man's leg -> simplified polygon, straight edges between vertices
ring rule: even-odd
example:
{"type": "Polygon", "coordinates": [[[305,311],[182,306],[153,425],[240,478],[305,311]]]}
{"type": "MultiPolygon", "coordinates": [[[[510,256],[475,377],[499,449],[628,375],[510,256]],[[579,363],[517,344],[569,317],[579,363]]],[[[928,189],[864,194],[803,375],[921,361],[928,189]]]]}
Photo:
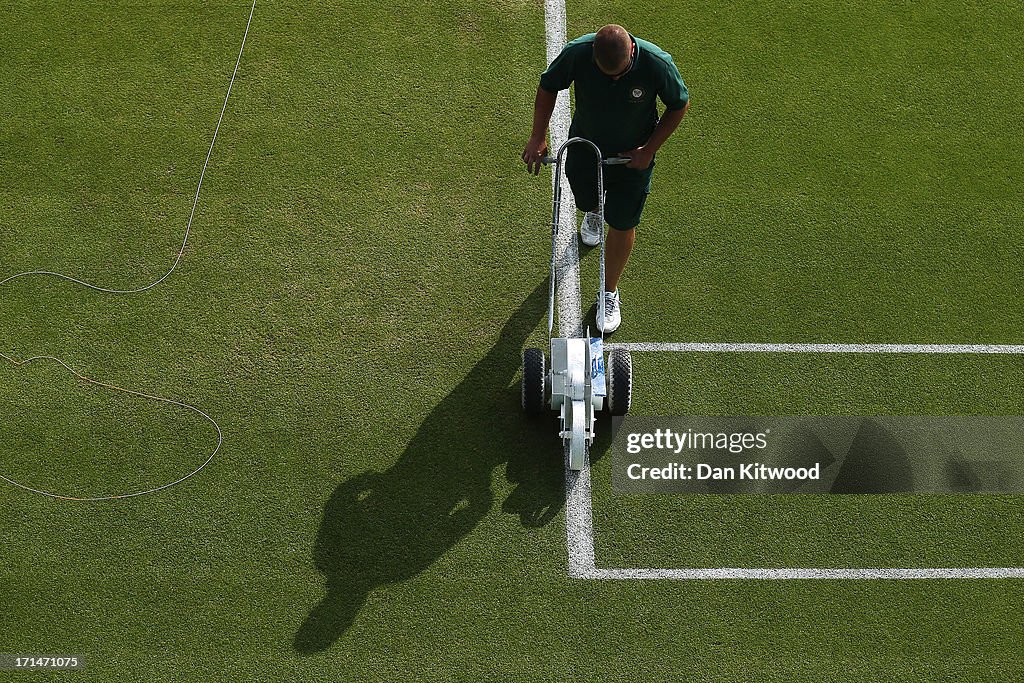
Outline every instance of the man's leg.
{"type": "Polygon", "coordinates": [[[597,186],[597,167],[594,153],[589,149],[582,149],[582,145],[572,145],[566,152],[564,163],[564,173],[569,182],[576,206],[581,211],[587,212],[596,211],[598,205],[597,186]]]}
{"type": "Polygon", "coordinates": [[[648,172],[638,172],[618,167],[621,175],[608,184],[609,190],[606,197],[605,210],[605,218],[609,227],[606,238],[606,291],[615,292],[628,261],[635,242],[636,232],[649,191],[654,164],[648,172]]]}
{"type": "Polygon", "coordinates": [[[635,241],[636,229],[622,230],[611,228],[607,231],[606,242],[606,291],[613,292],[617,289],[618,283],[627,263],[635,241]]]}
{"type": "Polygon", "coordinates": [[[567,150],[565,171],[572,190],[577,208],[585,214],[579,230],[581,241],[588,246],[596,246],[600,241],[604,226],[596,212],[598,208],[597,185],[597,162],[592,150],[576,145],[567,150]]]}
{"type": "Polygon", "coordinates": [[[597,316],[598,327],[605,333],[613,332],[621,323],[621,308],[618,285],[634,246],[636,231],[650,187],[653,164],[647,172],[638,172],[620,167],[610,167],[621,170],[619,174],[610,173],[605,206],[605,217],[609,227],[606,238],[605,267],[605,294],[602,301],[600,294],[597,316]]]}

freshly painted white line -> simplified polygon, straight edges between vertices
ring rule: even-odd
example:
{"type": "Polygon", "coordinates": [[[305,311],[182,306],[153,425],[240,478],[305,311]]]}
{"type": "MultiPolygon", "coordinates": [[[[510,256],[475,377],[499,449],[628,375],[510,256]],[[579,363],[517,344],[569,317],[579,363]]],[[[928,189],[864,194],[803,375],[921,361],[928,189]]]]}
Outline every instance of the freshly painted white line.
{"type": "MultiPolygon", "coordinates": [[[[564,337],[577,337],[583,334],[580,300],[579,255],[576,234],[576,209],[565,173],[562,173],[562,208],[556,234],[555,249],[557,305],[558,335],[564,337]]],[[[549,64],[559,53],[565,42],[565,10],[563,0],[546,0],[545,6],[546,26],[546,51],[549,64]]],[[[558,150],[567,139],[570,122],[569,94],[566,89],[558,93],[550,125],[550,145],[552,150],[558,150]]],[[[552,187],[554,187],[554,174],[552,174],[552,187]]]]}
{"type": "MultiPolygon", "coordinates": [[[[583,332],[580,291],[578,246],[576,234],[576,211],[567,179],[563,173],[562,182],[563,204],[555,239],[556,279],[558,332],[560,336],[581,336],[583,332]]],[[[569,454],[567,446],[564,452],[566,484],[566,525],[568,556],[568,571],[571,577],[586,578],[595,571],[592,531],[590,475],[588,464],[580,472],[569,469],[569,454]]],[[[565,43],[565,0],[545,0],[546,48],[547,64],[556,58],[565,43]]],[[[557,150],[567,140],[570,121],[569,92],[561,91],[558,95],[549,128],[551,150],[557,150]]],[[[554,174],[552,174],[552,189],[554,189],[554,174]]]]}
{"type": "Polygon", "coordinates": [[[566,521],[569,576],[576,578],[600,578],[595,575],[596,570],[593,535],[592,501],[589,462],[579,471],[571,470],[568,466],[568,451],[565,455],[566,465],[565,469],[566,479],[566,521]]]}
{"type": "Polygon", "coordinates": [[[819,354],[830,353],[855,354],[1024,354],[1024,345],[970,344],[893,344],[819,343],[705,343],[701,342],[685,343],[659,343],[636,342],[632,343],[609,343],[604,346],[609,349],[617,348],[640,352],[736,353],[806,353],[819,354]]]}
{"type": "Polygon", "coordinates": [[[967,568],[949,567],[945,568],[703,568],[681,569],[595,569],[583,578],[611,580],[643,580],[658,579],[681,580],[843,580],[982,579],[1024,578],[1024,567],[995,568],[981,567],[967,568]]]}
{"type": "MultiPolygon", "coordinates": [[[[1024,567],[961,567],[915,568],[694,568],[681,569],[661,568],[599,568],[595,567],[579,578],[602,580],[926,580],[949,579],[1024,579],[1024,567]]],[[[852,353],[875,354],[1024,354],[1024,345],[901,344],[773,343],[608,343],[605,347],[644,352],[769,353],[852,353]]],[[[594,562],[592,527],[588,534],[590,559],[594,562]]],[[[592,520],[592,511],[588,504],[587,517],[592,520]]]]}

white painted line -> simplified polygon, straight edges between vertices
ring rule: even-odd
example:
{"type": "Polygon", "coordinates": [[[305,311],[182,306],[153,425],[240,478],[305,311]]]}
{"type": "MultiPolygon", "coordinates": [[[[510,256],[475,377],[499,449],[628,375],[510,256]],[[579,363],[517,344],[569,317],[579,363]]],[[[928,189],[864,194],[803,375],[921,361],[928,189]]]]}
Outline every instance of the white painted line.
{"type": "MultiPolygon", "coordinates": [[[[557,308],[558,329],[560,336],[578,337],[583,334],[579,272],[579,257],[576,233],[576,208],[564,172],[561,180],[563,203],[555,241],[557,308]]],[[[578,472],[569,469],[569,454],[567,446],[564,453],[566,484],[566,525],[569,575],[576,578],[586,578],[595,571],[592,531],[590,474],[588,465],[578,472]]],[[[565,0],[545,0],[546,54],[548,64],[557,56],[565,43],[565,0]]],[[[561,91],[558,95],[550,124],[550,145],[554,152],[567,140],[570,121],[569,92],[561,91]]],[[[554,190],[554,174],[552,174],[552,189],[554,190]]]]}
{"type": "MultiPolygon", "coordinates": [[[[593,568],[578,578],[600,580],[869,580],[1024,579],[1024,567],[870,568],[691,568],[683,569],[661,568],[597,568],[594,556],[592,525],[587,534],[580,534],[590,543],[586,548],[569,549],[570,557],[575,552],[588,552],[593,568]]],[[[875,354],[1024,354],[1024,345],[889,344],[774,343],[610,343],[605,347],[644,352],[771,353],[852,353],[875,354]]],[[[592,504],[589,496],[585,517],[592,523],[592,504]]]]}
{"type": "Polygon", "coordinates": [[[654,579],[687,580],[842,580],[987,579],[1024,578],[1024,567],[994,568],[981,567],[969,568],[944,568],[703,568],[681,569],[595,569],[584,578],[611,580],[647,580],[654,579]]]}
{"type": "MultiPolygon", "coordinates": [[[[556,234],[555,249],[558,333],[561,337],[577,337],[583,335],[580,299],[579,256],[576,234],[576,208],[565,172],[562,172],[562,207],[556,234]]],[[[557,57],[565,42],[565,10],[563,0],[545,0],[546,31],[546,48],[548,63],[557,57]]],[[[558,150],[567,139],[570,122],[569,94],[566,89],[558,93],[550,124],[550,144],[552,152],[558,150]]],[[[552,187],[554,190],[554,174],[552,174],[552,187]]]]}
{"type": "Polygon", "coordinates": [[[659,343],[637,342],[635,343],[607,343],[605,348],[644,352],[734,353],[811,353],[816,354],[833,353],[858,354],[1024,354],[1024,345],[970,344],[899,344],[803,343],[659,343]]]}
{"type": "Polygon", "coordinates": [[[594,551],[590,472],[589,462],[579,471],[571,470],[568,466],[568,452],[565,456],[566,464],[565,470],[566,480],[566,519],[568,562],[568,572],[571,578],[603,578],[595,575],[597,571],[594,551]]]}

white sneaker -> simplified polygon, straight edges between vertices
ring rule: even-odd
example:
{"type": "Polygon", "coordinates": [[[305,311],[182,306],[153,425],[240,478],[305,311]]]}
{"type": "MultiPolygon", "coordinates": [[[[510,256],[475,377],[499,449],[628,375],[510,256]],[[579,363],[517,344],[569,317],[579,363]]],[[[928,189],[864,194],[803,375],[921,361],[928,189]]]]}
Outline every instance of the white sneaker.
{"type": "Polygon", "coordinates": [[[597,303],[596,320],[599,330],[607,334],[615,331],[619,326],[621,322],[620,299],[618,289],[613,292],[606,292],[604,299],[603,314],[601,298],[599,293],[597,303]]]}
{"type": "Polygon", "coordinates": [[[599,214],[591,212],[587,212],[580,226],[580,237],[583,243],[588,246],[595,246],[599,244],[601,239],[604,226],[599,214]]]}

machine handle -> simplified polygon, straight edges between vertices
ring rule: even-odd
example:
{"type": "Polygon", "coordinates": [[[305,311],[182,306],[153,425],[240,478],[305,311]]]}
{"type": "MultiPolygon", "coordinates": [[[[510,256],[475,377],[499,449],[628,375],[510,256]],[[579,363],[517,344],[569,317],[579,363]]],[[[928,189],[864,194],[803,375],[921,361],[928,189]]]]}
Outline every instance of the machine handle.
{"type": "MultiPolygon", "coordinates": [[[[622,165],[627,164],[632,160],[628,157],[610,157],[601,161],[602,165],[608,166],[615,165],[622,165]]],[[[556,157],[549,156],[545,156],[540,159],[541,163],[546,165],[556,163],[557,159],[556,157]]]]}

